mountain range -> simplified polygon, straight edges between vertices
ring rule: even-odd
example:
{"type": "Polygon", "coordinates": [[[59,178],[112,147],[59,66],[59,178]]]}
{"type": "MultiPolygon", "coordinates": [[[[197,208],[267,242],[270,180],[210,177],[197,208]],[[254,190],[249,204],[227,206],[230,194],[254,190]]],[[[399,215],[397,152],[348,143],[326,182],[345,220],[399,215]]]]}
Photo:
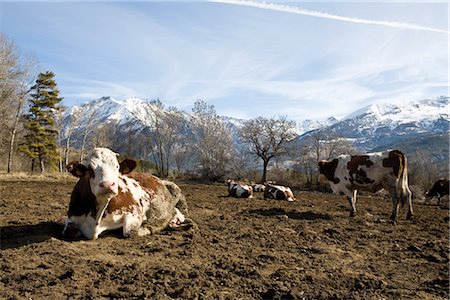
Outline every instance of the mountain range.
{"type": "MultiPolygon", "coordinates": [[[[450,117],[449,112],[449,97],[441,96],[436,98],[416,101],[407,101],[396,103],[382,103],[370,105],[357,110],[339,120],[333,117],[323,120],[295,120],[297,124],[298,142],[307,141],[314,133],[319,134],[327,132],[352,141],[355,148],[364,152],[375,150],[393,148],[401,148],[404,143],[412,152],[422,147],[430,149],[430,141],[436,141],[437,152],[430,155],[443,159],[448,158],[448,144],[450,117]]],[[[148,101],[137,98],[131,98],[123,100],[117,100],[110,97],[103,97],[79,106],[74,106],[67,110],[62,118],[61,132],[64,137],[71,135],[71,144],[76,147],[80,146],[83,133],[90,128],[100,128],[106,124],[114,124],[118,132],[123,128],[131,129],[135,132],[152,132],[151,118],[157,108],[151,105],[148,101]]],[[[244,120],[226,116],[220,117],[234,135],[244,120]]],[[[183,116],[188,124],[190,117],[190,113],[183,112],[183,116]]],[[[170,113],[168,110],[161,113],[170,113]]]]}

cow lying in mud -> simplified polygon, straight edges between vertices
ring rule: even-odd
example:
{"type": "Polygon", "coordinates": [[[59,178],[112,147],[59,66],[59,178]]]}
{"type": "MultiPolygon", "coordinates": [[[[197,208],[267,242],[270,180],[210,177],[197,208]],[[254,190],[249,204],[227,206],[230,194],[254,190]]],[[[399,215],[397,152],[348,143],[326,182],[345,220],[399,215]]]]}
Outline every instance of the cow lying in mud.
{"type": "Polygon", "coordinates": [[[119,164],[117,154],[106,148],[95,148],[89,158],[86,166],[78,162],[72,162],[66,168],[71,174],[79,179],[72,192],[68,215],[63,232],[63,236],[68,239],[78,238],[82,235],[89,239],[96,239],[104,231],[122,228],[124,238],[133,235],[143,235],[157,233],[166,228],[172,228],[183,227],[186,220],[187,206],[186,200],[179,187],[173,182],[161,180],[153,175],[137,173],[129,174],[136,166],[135,160],[126,159],[119,164]]]}
{"type": "Polygon", "coordinates": [[[319,171],[321,175],[329,181],[331,188],[335,193],[345,195],[350,203],[351,209],[350,216],[353,217],[356,213],[356,200],[357,190],[362,190],[374,192],[384,188],[390,193],[392,200],[392,212],[390,218],[394,223],[396,220],[400,203],[407,203],[407,219],[411,219],[413,214],[411,192],[408,186],[407,161],[405,156],[400,150],[394,150],[385,152],[371,153],[360,155],[342,155],[330,161],[319,161],[319,171]]]}
{"type": "Polygon", "coordinates": [[[265,199],[286,200],[290,202],[296,200],[290,187],[287,187],[279,185],[270,184],[266,184],[266,187],[264,191],[264,199],[265,199]]]}
{"type": "Polygon", "coordinates": [[[242,184],[233,180],[227,180],[228,192],[230,197],[243,198],[253,198],[253,190],[252,186],[244,184],[242,184]]]}

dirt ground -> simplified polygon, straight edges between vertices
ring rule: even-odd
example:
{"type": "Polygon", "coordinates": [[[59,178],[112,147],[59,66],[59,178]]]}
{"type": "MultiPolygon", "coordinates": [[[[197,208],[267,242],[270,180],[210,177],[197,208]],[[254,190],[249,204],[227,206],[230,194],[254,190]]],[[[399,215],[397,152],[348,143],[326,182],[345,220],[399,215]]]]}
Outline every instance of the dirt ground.
{"type": "Polygon", "coordinates": [[[36,181],[14,181],[2,179],[0,185],[1,269],[0,278],[0,299],[300,299],[449,299],[449,210],[436,205],[414,204],[415,218],[406,222],[403,209],[397,225],[388,223],[391,205],[389,199],[372,196],[360,197],[357,204],[358,213],[355,218],[349,218],[348,203],[337,195],[314,192],[294,191],[297,199],[294,203],[262,199],[262,194],[257,194],[255,199],[237,199],[224,197],[227,193],[225,185],[180,184],[188,200],[190,215],[199,228],[183,232],[170,231],[159,235],[123,239],[117,232],[107,234],[94,241],[63,241],[61,234],[74,181],[58,182],[36,181]]]}

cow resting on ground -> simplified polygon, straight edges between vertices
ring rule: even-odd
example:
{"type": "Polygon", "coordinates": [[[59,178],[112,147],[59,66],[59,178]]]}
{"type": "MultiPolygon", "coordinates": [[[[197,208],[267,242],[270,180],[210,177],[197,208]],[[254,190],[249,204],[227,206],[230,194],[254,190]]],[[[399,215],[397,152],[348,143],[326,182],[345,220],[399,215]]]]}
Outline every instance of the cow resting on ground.
{"type": "Polygon", "coordinates": [[[264,192],[266,188],[267,187],[263,184],[261,184],[253,183],[252,181],[251,185],[254,193],[255,192],[264,192]]]}
{"type": "Polygon", "coordinates": [[[398,212],[400,203],[407,203],[407,219],[411,219],[413,214],[411,192],[408,186],[407,163],[405,155],[400,150],[394,150],[385,152],[371,153],[363,155],[342,155],[337,158],[330,161],[319,161],[319,173],[328,180],[332,189],[336,193],[346,195],[351,207],[350,216],[355,216],[356,212],[356,200],[357,190],[362,190],[374,192],[384,188],[391,194],[393,208],[390,218],[395,222],[398,212]]]}
{"type": "Polygon", "coordinates": [[[106,148],[94,148],[86,166],[76,161],[71,163],[66,167],[70,173],[79,179],[72,192],[68,215],[62,235],[67,238],[78,238],[80,233],[88,239],[96,239],[103,231],[122,228],[124,237],[128,237],[132,234],[143,235],[151,233],[157,233],[166,228],[183,226],[186,219],[187,209],[186,200],[179,187],[173,182],[161,180],[153,175],[136,173],[137,174],[128,174],[137,166],[134,160],[126,159],[119,164],[117,154],[106,148]]]}
{"type": "Polygon", "coordinates": [[[280,185],[266,184],[266,187],[264,191],[264,199],[270,198],[268,199],[282,200],[286,200],[290,202],[291,202],[295,200],[295,198],[292,191],[289,187],[282,186],[280,185]]]}
{"type": "Polygon", "coordinates": [[[438,179],[434,184],[432,188],[426,193],[427,201],[431,200],[434,196],[438,198],[438,204],[440,204],[441,200],[441,198],[447,195],[448,197],[449,193],[449,186],[450,184],[448,179],[438,179]]]}
{"type": "Polygon", "coordinates": [[[250,185],[240,184],[240,183],[233,180],[227,180],[228,190],[229,196],[239,198],[253,198],[253,190],[251,186],[250,185]]]}

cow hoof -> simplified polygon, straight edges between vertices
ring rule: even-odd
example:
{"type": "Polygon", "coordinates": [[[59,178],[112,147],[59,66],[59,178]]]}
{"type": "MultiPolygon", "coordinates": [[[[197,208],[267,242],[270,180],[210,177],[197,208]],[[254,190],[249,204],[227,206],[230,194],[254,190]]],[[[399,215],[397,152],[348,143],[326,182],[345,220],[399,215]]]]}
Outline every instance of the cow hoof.
{"type": "Polygon", "coordinates": [[[76,224],[72,223],[67,223],[62,233],[63,238],[67,240],[77,240],[82,238],[83,237],[81,232],[79,228],[76,224]]]}
{"type": "Polygon", "coordinates": [[[138,230],[134,229],[128,232],[124,232],[123,234],[124,238],[134,238],[139,236],[139,234],[138,230]]]}
{"type": "Polygon", "coordinates": [[[356,212],[352,211],[351,211],[349,216],[351,217],[355,217],[356,216],[356,212]]]}
{"type": "Polygon", "coordinates": [[[190,218],[186,218],[184,222],[178,225],[174,226],[169,226],[164,230],[173,231],[186,231],[191,229],[195,230],[198,229],[198,225],[191,219],[190,218]]]}

